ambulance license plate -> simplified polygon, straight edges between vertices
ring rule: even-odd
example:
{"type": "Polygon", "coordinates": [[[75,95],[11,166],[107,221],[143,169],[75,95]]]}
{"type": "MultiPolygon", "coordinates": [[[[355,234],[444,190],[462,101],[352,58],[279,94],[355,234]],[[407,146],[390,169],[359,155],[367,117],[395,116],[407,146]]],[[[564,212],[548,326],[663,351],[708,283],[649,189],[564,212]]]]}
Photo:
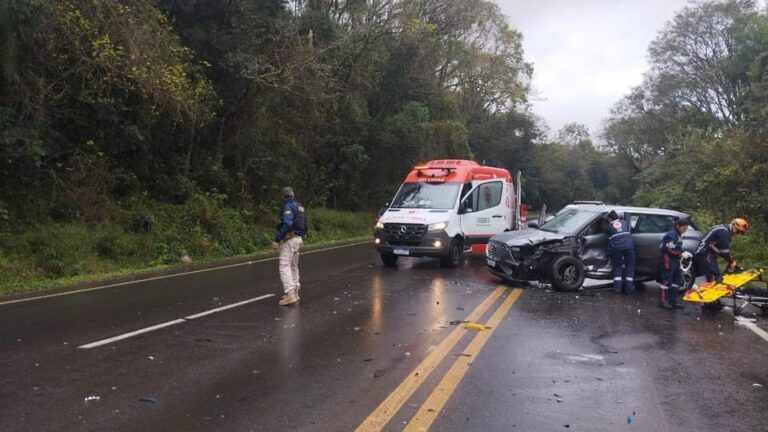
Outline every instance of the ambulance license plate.
{"type": "Polygon", "coordinates": [[[496,265],[496,261],[492,259],[487,259],[487,265],[490,267],[495,267],[496,265]]]}
{"type": "Polygon", "coordinates": [[[406,248],[395,248],[392,252],[396,255],[402,255],[406,256],[409,255],[409,250],[406,248]]]}

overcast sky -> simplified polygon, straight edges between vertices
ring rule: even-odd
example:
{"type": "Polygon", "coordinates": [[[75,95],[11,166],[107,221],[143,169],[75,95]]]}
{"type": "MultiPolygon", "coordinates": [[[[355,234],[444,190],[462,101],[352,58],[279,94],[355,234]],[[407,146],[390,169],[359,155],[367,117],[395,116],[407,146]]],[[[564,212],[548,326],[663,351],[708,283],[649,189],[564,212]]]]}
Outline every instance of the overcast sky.
{"type": "Polygon", "coordinates": [[[647,48],[665,22],[672,19],[675,13],[687,4],[686,0],[496,0],[512,26],[522,33],[526,60],[534,64],[534,91],[533,110],[550,126],[552,136],[565,124],[575,122],[587,125],[594,136],[600,132],[602,121],[607,117],[610,107],[633,87],[641,83],[643,73],[648,69],[647,48]]]}

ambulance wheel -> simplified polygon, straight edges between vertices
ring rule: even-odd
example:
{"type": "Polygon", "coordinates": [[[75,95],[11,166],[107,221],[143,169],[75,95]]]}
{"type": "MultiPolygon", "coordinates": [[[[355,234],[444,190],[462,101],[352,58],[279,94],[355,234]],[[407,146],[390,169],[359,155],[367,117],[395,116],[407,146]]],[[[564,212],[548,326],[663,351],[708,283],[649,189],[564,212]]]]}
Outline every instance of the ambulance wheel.
{"type": "Polygon", "coordinates": [[[394,267],[399,257],[398,256],[391,253],[381,253],[381,258],[384,264],[389,267],[394,267]]]}
{"type": "Polygon", "coordinates": [[[578,259],[568,255],[562,255],[553,260],[548,272],[548,278],[555,289],[561,291],[576,291],[583,285],[585,278],[584,264],[578,259]]]}
{"type": "Polygon", "coordinates": [[[441,259],[441,264],[443,267],[450,268],[458,267],[462,263],[463,257],[463,248],[461,240],[457,238],[453,238],[449,246],[447,255],[441,259]]]}

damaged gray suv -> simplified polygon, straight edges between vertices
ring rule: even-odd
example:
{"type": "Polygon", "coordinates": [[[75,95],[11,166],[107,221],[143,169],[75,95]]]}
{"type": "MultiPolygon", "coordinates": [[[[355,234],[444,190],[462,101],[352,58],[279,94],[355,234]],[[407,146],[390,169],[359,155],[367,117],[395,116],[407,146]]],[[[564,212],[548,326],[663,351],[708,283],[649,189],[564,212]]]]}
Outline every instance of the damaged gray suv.
{"type": "MultiPolygon", "coordinates": [[[[639,281],[656,279],[661,240],[666,232],[673,228],[676,218],[690,218],[688,214],[672,210],[655,208],[608,206],[597,203],[576,204],[566,206],[540,227],[530,223],[528,229],[507,232],[491,237],[486,248],[487,267],[492,273],[508,281],[536,281],[551,284],[555,289],[572,292],[581,288],[586,278],[612,280],[612,270],[607,248],[607,238],[604,232],[607,213],[614,210],[629,223],[636,250],[636,263],[635,278],[639,281]]],[[[692,223],[683,238],[683,247],[685,251],[694,252],[704,234],[692,223]]],[[[690,284],[694,278],[685,274],[686,285],[690,284]]]]}

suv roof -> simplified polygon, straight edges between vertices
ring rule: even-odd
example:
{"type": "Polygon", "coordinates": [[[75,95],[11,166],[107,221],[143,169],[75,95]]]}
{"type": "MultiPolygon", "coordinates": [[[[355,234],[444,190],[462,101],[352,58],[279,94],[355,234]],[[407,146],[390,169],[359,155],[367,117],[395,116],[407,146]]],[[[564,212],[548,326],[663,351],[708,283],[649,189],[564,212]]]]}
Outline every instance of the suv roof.
{"type": "Polygon", "coordinates": [[[614,210],[623,213],[628,213],[641,212],[646,213],[651,212],[655,214],[675,216],[682,216],[687,217],[691,216],[687,213],[674,210],[652,207],[644,207],[626,206],[598,204],[587,203],[583,201],[578,201],[565,207],[563,209],[576,207],[598,212],[614,210]]]}

